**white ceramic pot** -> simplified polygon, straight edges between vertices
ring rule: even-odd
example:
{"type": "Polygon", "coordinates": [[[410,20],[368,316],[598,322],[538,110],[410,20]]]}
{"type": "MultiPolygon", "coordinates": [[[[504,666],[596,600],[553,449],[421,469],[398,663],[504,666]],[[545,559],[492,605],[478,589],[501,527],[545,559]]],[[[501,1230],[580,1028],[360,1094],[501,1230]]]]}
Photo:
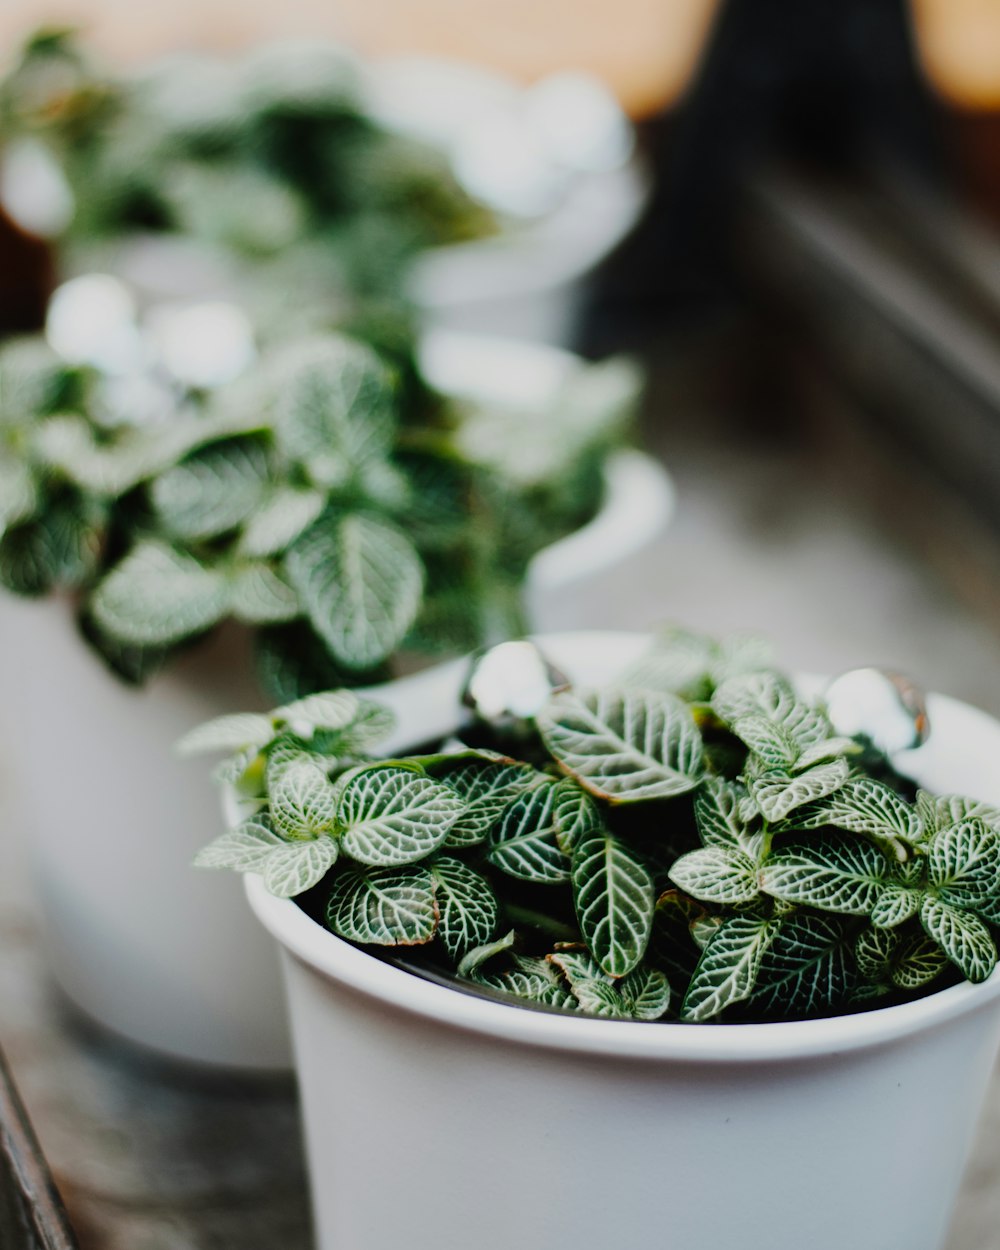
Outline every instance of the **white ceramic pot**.
{"type": "MultiPolygon", "coordinates": [[[[291,901],[274,899],[250,876],[248,895],[256,914],[281,944],[304,1113],[319,1250],[391,1250],[402,1243],[451,1250],[603,1250],[743,1247],[752,1250],[940,1250],[1000,1036],[1000,971],[980,986],[962,984],[915,1002],[858,1015],[805,1022],[737,1026],[656,1024],[546,1014],[479,998],[421,979],[359,951],[314,923],[291,901]]],[[[932,787],[1000,800],[1000,724],[965,705],[940,697],[932,699],[933,741],[906,761],[917,778],[932,787]]],[[[386,691],[401,718],[394,750],[454,727],[461,670],[451,664],[386,691]]],[[[637,655],[647,640],[635,634],[583,634],[542,637],[543,650],[573,677],[600,683],[637,655]]]]}
{"type": "MultiPolygon", "coordinates": [[[[195,852],[221,830],[218,795],[204,760],[178,760],[172,750],[180,736],[204,720],[235,710],[264,710],[245,633],[228,627],[138,691],[115,680],[78,636],[68,602],[58,599],[27,601],[5,594],[0,605],[0,680],[4,696],[0,714],[1,765],[8,788],[1,805],[8,835],[25,842],[51,968],[64,992],[87,1016],[132,1041],[182,1060],[246,1068],[288,1068],[291,1060],[276,951],[244,907],[238,880],[228,874],[193,870],[190,865],[195,852]]],[[[657,535],[670,512],[670,481],[649,458],[632,452],[610,465],[607,508],[581,533],[537,557],[529,576],[529,611],[554,602],[567,576],[596,577],[620,555],[625,556],[657,535]]]]}
{"type": "Polygon", "coordinates": [[[528,87],[481,67],[443,59],[415,56],[382,58],[359,67],[366,108],[381,123],[434,144],[449,156],[453,169],[469,191],[501,214],[502,228],[492,237],[430,249],[415,259],[407,289],[427,328],[448,328],[564,345],[572,340],[583,282],[633,228],[648,197],[648,178],[633,153],[634,138],[630,124],[606,88],[580,75],[555,75],[528,87]]]}

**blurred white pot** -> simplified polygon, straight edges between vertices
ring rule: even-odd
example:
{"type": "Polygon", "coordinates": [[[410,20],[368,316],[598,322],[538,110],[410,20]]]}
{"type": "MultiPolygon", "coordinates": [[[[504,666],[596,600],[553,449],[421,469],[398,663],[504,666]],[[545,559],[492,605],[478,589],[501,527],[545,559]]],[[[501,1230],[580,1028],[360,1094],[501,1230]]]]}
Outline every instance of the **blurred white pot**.
{"type": "MultiPolygon", "coordinates": [[[[246,882],[252,909],[281,944],[305,1123],[319,1250],[392,1250],[422,1229],[436,1246],[482,1250],[611,1250],[616,1247],[740,1246],[750,1250],[940,1250],[1000,1036],[1000,970],[981,986],[963,984],[914,1002],[858,1015],[803,1022],[740,1026],[652,1024],[546,1014],[482,999],[421,979],[359,951],[317,925],[291,901],[274,899],[252,875],[246,882]]],[[[930,705],[935,730],[930,745],[911,757],[913,775],[930,786],[1000,801],[1000,724],[963,704],[938,696],[930,705]]],[[[455,728],[462,665],[445,665],[385,691],[400,717],[395,750],[455,728]]],[[[600,683],[637,656],[647,641],[640,635],[595,633],[539,637],[544,652],[572,677],[600,683]]]]}
{"type": "MultiPolygon", "coordinates": [[[[203,761],[179,761],[171,752],[176,741],[194,725],[229,711],[262,709],[246,635],[229,627],[139,691],[119,684],[78,636],[65,600],[25,601],[5,593],[0,602],[0,661],[4,700],[0,720],[6,771],[15,790],[3,810],[28,836],[51,966],[64,991],[86,1014],[125,1037],[178,1058],[252,1068],[287,1067],[290,1061],[276,954],[242,904],[238,882],[227,875],[191,870],[193,854],[220,830],[218,797],[203,761]]],[[[529,609],[543,619],[566,582],[593,578],[658,535],[669,517],[673,492],[668,477],[648,458],[632,451],[610,463],[607,505],[589,526],[536,556],[529,574],[529,609]]],[[[480,382],[481,391],[503,387],[518,359],[572,361],[567,354],[533,345],[496,343],[499,361],[480,382]]],[[[439,360],[460,362],[460,344],[454,338],[439,360]]]]}
{"type": "Polygon", "coordinates": [[[501,216],[501,230],[489,238],[430,249],[415,260],[408,292],[422,314],[425,329],[443,327],[564,345],[571,341],[583,282],[634,226],[648,197],[647,179],[635,154],[632,128],[609,90],[596,79],[580,74],[556,74],[527,87],[481,67],[426,57],[395,57],[372,62],[361,68],[367,108],[385,125],[420,137],[445,151],[460,182],[501,216]]]}

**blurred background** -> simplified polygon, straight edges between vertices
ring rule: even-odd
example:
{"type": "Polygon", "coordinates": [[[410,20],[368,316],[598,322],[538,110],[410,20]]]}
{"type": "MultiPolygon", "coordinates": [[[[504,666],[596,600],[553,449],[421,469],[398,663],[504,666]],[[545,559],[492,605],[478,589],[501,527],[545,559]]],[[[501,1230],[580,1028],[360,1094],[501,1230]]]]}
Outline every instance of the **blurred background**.
{"type": "MultiPolygon", "coordinates": [[[[120,0],[2,0],[0,47],[7,58],[40,23],[73,25],[108,62],[128,68],[176,51],[232,52],[286,36],[333,36],[370,58],[417,54],[461,59],[531,83],[558,71],[585,71],[605,82],[635,125],[644,191],[635,226],[575,291],[567,342],[590,357],[623,351],[639,358],[649,374],[640,435],[668,469],[677,490],[676,514],[655,548],[623,562],[594,587],[569,588],[552,610],[550,625],[645,628],[668,619],[716,633],[751,627],[770,635],[789,666],[822,672],[883,663],[1000,715],[1000,0],[534,0],[392,0],[176,1],[153,7],[120,0]]],[[[260,1184],[259,1141],[245,1141],[240,1165],[219,1176],[206,1152],[194,1149],[200,1180],[162,1163],[200,1116],[212,1115],[235,1140],[246,1133],[237,1089],[199,1104],[119,1068],[96,1041],[85,1054],[51,1037],[39,1052],[38,996],[17,968],[33,958],[11,919],[5,937],[17,955],[0,973],[0,1018],[17,1022],[4,1039],[49,1157],[106,1250],[162,1250],[232,1244],[236,1207],[260,1184]],[[78,1143],[97,1124],[108,1134],[108,1149],[81,1164],[78,1143]],[[70,1097],[52,1076],[59,1065],[76,1090],[70,1097]]],[[[1000,1098],[994,1097],[947,1250],[994,1250],[1000,1204],[1000,1098]]],[[[288,1143],[281,1190],[260,1217],[272,1245],[305,1246],[294,1212],[301,1180],[286,1090],[275,1090],[269,1131],[288,1143]]],[[[26,289],[42,260],[9,221],[0,234],[0,290],[26,289]]]]}

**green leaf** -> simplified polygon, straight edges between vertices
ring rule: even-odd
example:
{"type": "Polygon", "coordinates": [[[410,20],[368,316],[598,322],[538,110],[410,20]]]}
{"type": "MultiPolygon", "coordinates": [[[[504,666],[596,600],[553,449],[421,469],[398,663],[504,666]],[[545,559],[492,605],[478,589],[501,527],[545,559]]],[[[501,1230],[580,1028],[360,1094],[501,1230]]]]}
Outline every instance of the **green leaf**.
{"type": "Polygon", "coordinates": [[[831,825],[846,830],[882,839],[898,839],[911,843],[918,842],[923,834],[921,822],[916,810],[886,784],[868,777],[852,777],[832,794],[807,807],[799,807],[792,819],[796,828],[807,829],[831,825]]]}
{"type": "Polygon", "coordinates": [[[796,763],[801,749],[792,734],[781,724],[759,713],[754,713],[738,717],[729,728],[759,758],[766,769],[789,770],[796,763]]]}
{"type": "Polygon", "coordinates": [[[984,801],[956,795],[935,796],[921,790],[917,795],[916,804],[917,810],[922,820],[927,834],[931,834],[940,829],[959,824],[968,819],[978,819],[983,821],[993,829],[1000,829],[1000,809],[984,801]]]}
{"type": "Polygon", "coordinates": [[[516,931],[512,929],[502,937],[469,950],[462,958],[457,969],[457,976],[462,977],[471,977],[486,963],[498,955],[509,951],[514,945],[517,939],[516,931]]]}
{"type": "Polygon", "coordinates": [[[948,959],[940,947],[928,937],[918,933],[909,935],[902,939],[894,953],[890,973],[892,983],[903,990],[912,991],[922,988],[941,974],[948,964],[948,959]]]}
{"type": "Polygon", "coordinates": [[[876,928],[867,928],[858,935],[855,941],[854,950],[856,963],[860,976],[874,984],[885,984],[891,979],[892,963],[900,943],[899,934],[888,929],[876,928]]]}
{"type": "Polygon", "coordinates": [[[843,785],[849,774],[849,766],[845,760],[839,759],[818,765],[793,777],[778,773],[767,772],[750,780],[750,789],[753,799],[768,822],[777,823],[786,819],[793,810],[827,796],[843,785]]]}
{"type": "Polygon", "coordinates": [[[228,831],[200,850],[193,860],[193,866],[207,868],[227,868],[242,872],[259,872],[275,848],[288,845],[268,825],[259,820],[251,819],[228,831]]]}
{"type": "Polygon", "coordinates": [[[205,568],[198,561],[157,541],[141,541],[104,578],[90,598],[90,611],[101,629],[121,640],[142,645],[171,643],[207,629],[223,618],[227,609],[228,589],[225,574],[219,570],[205,568]]]}
{"type": "Polygon", "coordinates": [[[846,737],[831,737],[819,741],[803,749],[796,762],[794,768],[796,772],[810,768],[814,765],[846,755],[854,755],[859,754],[861,749],[859,745],[854,739],[846,737]]]}
{"type": "Polygon", "coordinates": [[[688,706],[675,696],[644,691],[607,689],[602,691],[562,692],[553,696],[536,718],[546,746],[563,767],[590,792],[615,802],[630,802],[671,797],[694,789],[700,778],[702,752],[701,737],[688,706]]]}
{"type": "Polygon", "coordinates": [[[325,502],[325,492],[313,489],[282,485],[272,488],[264,500],[244,522],[238,546],[241,553],[251,557],[266,557],[280,554],[309,526],[320,516],[325,502]]]}
{"type": "Polygon", "coordinates": [[[330,336],[288,349],[272,369],[276,398],[274,408],[275,434],[282,453],[303,465],[313,483],[324,488],[342,488],[370,461],[390,454],[395,423],[395,399],[391,376],[375,352],[364,344],[347,338],[330,336]]]}
{"type": "Polygon", "coordinates": [[[724,846],[709,846],[681,855],[674,863],[669,872],[670,880],[698,900],[733,906],[748,903],[758,899],[761,888],[758,882],[756,862],[742,851],[724,846]]]}
{"type": "Polygon", "coordinates": [[[326,910],[326,922],[333,932],[348,940],[365,944],[386,945],[419,945],[432,940],[438,920],[433,878],[427,868],[408,866],[368,870],[349,870],[337,876],[326,910]]]}
{"type": "Polygon", "coordinates": [[[871,923],[877,927],[887,929],[896,927],[918,913],[924,897],[924,891],[890,883],[884,888],[872,908],[870,915],[871,923]]]}
{"type": "Polygon", "coordinates": [[[623,999],[632,1018],[643,1020],[656,1020],[661,1018],[669,1008],[671,997],[671,988],[666,976],[661,970],[641,967],[636,969],[618,983],[617,988],[623,999]]]}
{"type": "Polygon", "coordinates": [[[34,475],[25,463],[6,454],[0,448],[0,533],[13,524],[26,520],[34,513],[39,501],[38,491],[34,475]]]}
{"type": "MultiPolygon", "coordinates": [[[[275,774],[269,767],[268,779],[271,817],[277,830],[288,838],[311,839],[330,832],[333,828],[336,814],[335,789],[313,756],[305,755],[293,760],[275,774]]],[[[269,764],[274,760],[273,754],[269,764]]]]}
{"type": "Polygon", "coordinates": [[[797,912],[782,919],[760,961],[754,988],[745,1005],[754,1013],[777,1019],[792,1019],[827,1014],[841,1007],[847,1002],[857,979],[849,932],[842,919],[808,912],[797,912]]]}
{"type": "Polygon", "coordinates": [[[652,879],[644,866],[617,837],[607,832],[585,835],[573,848],[571,869],[576,911],[582,935],[595,959],[605,973],[615,978],[625,976],[637,966],[645,953],[652,925],[655,899],[652,879]]]}
{"type": "Polygon", "coordinates": [[[435,895],[439,910],[438,936],[453,960],[458,961],[471,949],[480,948],[492,938],[497,926],[498,908],[496,897],[486,879],[458,859],[450,857],[439,857],[430,865],[435,884],[435,895]]]}
{"type": "Polygon", "coordinates": [[[485,840],[491,828],[496,824],[506,807],[524,790],[537,783],[538,775],[530,766],[518,763],[498,762],[488,758],[481,757],[474,760],[463,759],[438,771],[436,777],[460,797],[465,805],[462,814],[450,828],[445,842],[445,846],[460,847],[475,845],[485,840]]]}
{"type": "Polygon", "coordinates": [[[687,990],[680,1012],[682,1020],[698,1022],[713,1018],[732,1005],[747,998],[753,991],[762,958],[774,937],[779,921],[738,915],[726,918],[717,929],[703,952],[687,990]]]}
{"type": "Polygon", "coordinates": [[[302,613],[296,593],[286,580],[264,562],[238,564],[229,574],[229,611],[236,618],[247,623],[262,624],[286,621],[293,619],[302,613]]]}
{"type": "Polygon", "coordinates": [[[586,950],[560,950],[548,956],[548,962],[562,972],[580,1009],[592,1015],[609,1018],[628,1018],[630,1013],[628,1005],[610,978],[586,950]]]}
{"type": "Polygon", "coordinates": [[[422,859],[443,844],[452,825],[462,814],[464,806],[460,798],[445,785],[403,767],[376,764],[359,769],[350,776],[341,790],[337,818],[342,830],[342,844],[346,853],[361,863],[380,866],[400,865],[422,859]]]}
{"type": "Polygon", "coordinates": [[[853,915],[868,915],[876,905],[893,873],[892,864],[877,846],[864,840],[831,833],[785,841],[766,858],[759,872],[760,885],[765,892],[785,901],[853,915]]]}
{"type": "Polygon", "coordinates": [[[386,659],[401,642],[418,614],[424,584],[421,560],[409,539],[393,525],[366,514],[327,512],[291,546],[286,557],[286,570],[308,617],[337,660],[351,669],[369,668],[386,659]]]}
{"type": "Polygon", "coordinates": [[[267,455],[261,443],[254,438],[228,441],[200,451],[155,478],[149,487],[151,501],[165,529],[182,540],[199,540],[213,538],[236,528],[253,514],[264,499],[269,468],[267,455]]]}
{"type": "Polygon", "coordinates": [[[831,726],[822,713],[800,700],[788,679],[774,671],[757,671],[730,677],[719,686],[712,699],[712,707],[718,717],[731,726],[743,718],[758,715],[779,726],[803,749],[830,737],[831,726]]]}
{"type": "Polygon", "coordinates": [[[928,856],[930,878],[940,898],[946,903],[972,908],[1000,895],[1000,835],[979,819],[973,818],[940,830],[935,834],[928,856]]]}
{"type": "Polygon", "coordinates": [[[949,960],[957,966],[969,981],[978,982],[985,980],[993,970],[997,960],[997,951],[987,926],[974,915],[928,895],[922,903],[920,918],[926,932],[941,948],[949,960]]]}
{"type": "Polygon", "coordinates": [[[271,718],[263,714],[247,713],[235,713],[216,718],[193,729],[183,736],[175,746],[175,751],[182,756],[218,751],[234,751],[248,747],[263,747],[275,735],[271,718]]]}
{"type": "Polygon", "coordinates": [[[750,824],[744,817],[742,808],[747,798],[747,792],[744,786],[720,777],[707,776],[694,799],[694,813],[699,835],[704,846],[723,847],[743,852],[756,860],[760,845],[759,828],[750,824]]]}
{"type": "Polygon", "coordinates": [[[523,880],[550,883],[566,881],[570,874],[570,859],[559,846],[555,807],[557,783],[547,782],[519,795],[506,806],[500,819],[490,830],[488,860],[507,874],[523,880]]]}
{"type": "Polygon", "coordinates": [[[270,716],[274,723],[287,728],[290,732],[307,741],[317,729],[340,731],[351,725],[361,710],[361,700],[350,690],[337,690],[310,695],[277,708],[270,716]]]}
{"type": "Polygon", "coordinates": [[[602,836],[605,831],[604,820],[593,798],[569,777],[556,784],[554,813],[557,843],[566,854],[572,854],[576,846],[584,839],[593,835],[602,836]]]}
{"type": "Polygon", "coordinates": [[[338,857],[338,844],[329,837],[320,837],[312,841],[286,844],[271,851],[260,869],[265,887],[274,896],[289,898],[302,893],[316,885],[326,874],[338,857]]]}

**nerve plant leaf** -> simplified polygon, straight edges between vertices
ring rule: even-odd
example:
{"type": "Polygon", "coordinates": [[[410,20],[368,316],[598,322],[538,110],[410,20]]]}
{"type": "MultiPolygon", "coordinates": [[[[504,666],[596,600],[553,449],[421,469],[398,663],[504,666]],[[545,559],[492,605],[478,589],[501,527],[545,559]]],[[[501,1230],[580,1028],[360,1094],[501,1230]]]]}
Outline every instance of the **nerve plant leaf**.
{"type": "Polygon", "coordinates": [[[100,583],[90,599],[90,611],[100,628],[121,639],[138,644],[166,644],[206,630],[226,615],[229,593],[226,576],[221,570],[207,568],[193,558],[158,541],[149,540],[139,543],[100,583]]]}
{"type": "Polygon", "coordinates": [[[242,554],[252,557],[264,557],[280,554],[310,525],[318,518],[325,504],[325,494],[320,490],[290,486],[280,486],[273,489],[264,497],[263,501],[243,523],[239,541],[239,549],[242,554]]]}
{"type": "Polygon", "coordinates": [[[540,775],[527,765],[481,758],[474,760],[462,759],[451,764],[446,761],[434,774],[463,800],[464,806],[460,816],[449,829],[444,845],[451,847],[473,846],[485,840],[491,828],[497,823],[505,809],[516,797],[541,780],[540,775]]]}
{"type": "Polygon", "coordinates": [[[694,799],[694,813],[699,835],[704,845],[739,851],[755,860],[760,850],[760,837],[759,818],[751,822],[744,815],[748,795],[744,786],[720,777],[709,776],[705,779],[694,799]]]}
{"type": "Polygon", "coordinates": [[[304,892],[318,883],[324,877],[338,857],[338,844],[329,837],[320,837],[312,841],[290,843],[271,851],[257,871],[261,872],[265,886],[270,893],[278,897],[289,898],[304,892]]]}
{"type": "Polygon", "coordinates": [[[326,911],[326,923],[338,936],[364,944],[387,945],[416,945],[430,942],[438,921],[438,910],[432,874],[424,867],[408,866],[399,868],[365,870],[351,869],[342,872],[335,880],[326,911]]]}
{"type": "Polygon", "coordinates": [[[570,873],[570,860],[559,844],[556,810],[557,782],[547,781],[519,795],[506,806],[500,819],[490,830],[488,856],[489,862],[511,876],[528,881],[554,883],[568,880],[570,873]]]}
{"type": "Polygon", "coordinates": [[[915,809],[885,783],[866,777],[852,777],[831,794],[816,802],[796,809],[791,821],[796,829],[811,829],[828,825],[882,839],[899,839],[909,843],[919,842],[923,833],[921,821],[915,809]]]}
{"type": "Polygon", "coordinates": [[[296,592],[283,577],[263,561],[237,565],[229,574],[228,610],[236,619],[252,624],[263,624],[288,621],[302,614],[296,592]]]}
{"type": "Polygon", "coordinates": [[[858,977],[853,956],[853,936],[849,927],[838,917],[806,912],[796,912],[782,919],[760,960],[754,988],[745,1004],[749,1011],[790,1019],[826,1014],[837,1009],[847,1001],[858,977]]]}
{"type": "Polygon", "coordinates": [[[264,498],[269,471],[267,455],[263,445],[255,439],[232,439],[199,452],[155,478],[149,491],[152,503],[166,530],[181,539],[190,540],[212,538],[234,529],[253,514],[264,498]]]}
{"type": "Polygon", "coordinates": [[[444,842],[451,826],[462,814],[464,806],[460,798],[448,787],[408,768],[377,764],[354,771],[340,792],[337,814],[344,852],[360,863],[378,866],[398,865],[422,859],[444,842]]]}
{"type": "Polygon", "coordinates": [[[701,901],[731,905],[750,903],[759,897],[761,891],[755,861],[742,851],[725,846],[710,846],[684,854],[676,860],[670,870],[670,880],[693,897],[701,901]]]}
{"type": "Polygon", "coordinates": [[[670,797],[694,789],[699,782],[702,753],[701,738],[688,705],[675,696],[634,689],[612,690],[556,693],[538,715],[537,722],[545,744],[562,766],[593,794],[621,803],[670,797]]]}
{"type": "Polygon", "coordinates": [[[285,558],[287,573],[316,632],[323,638],[335,658],[350,669],[365,669],[380,663],[397,647],[417,617],[424,585],[421,559],[407,537],[392,524],[367,514],[330,512],[321,517],[292,545],[285,558]]]}
{"type": "Polygon", "coordinates": [[[653,882],[647,869],[619,838],[605,831],[588,834],[576,843],[572,853],[572,879],[576,910],[582,935],[603,972],[617,978],[630,973],[642,959],[649,941],[655,902],[653,882]]]}
{"type": "Polygon", "coordinates": [[[779,727],[802,749],[831,736],[831,727],[823,714],[799,698],[789,680],[775,671],[757,671],[732,677],[721,684],[715,692],[712,701],[712,709],[727,724],[734,725],[743,718],[760,716],[779,727]]]}
{"type": "Polygon", "coordinates": [[[749,997],[755,986],[761,961],[777,930],[780,921],[752,916],[733,915],[723,920],[704,950],[689,984],[680,1012],[682,1020],[694,1022],[710,1019],[729,1007],[749,997]]]}
{"type": "Polygon", "coordinates": [[[270,811],[276,830],[288,838],[301,839],[313,839],[333,830],[336,810],[335,790],[322,768],[310,755],[301,755],[280,771],[271,784],[270,797],[270,811]]]}
{"type": "Polygon", "coordinates": [[[439,921],[437,934],[451,957],[456,962],[472,949],[479,948],[490,941],[497,928],[498,908],[496,897],[487,880],[460,860],[444,856],[434,860],[430,866],[435,886],[435,896],[439,911],[439,921]]]}
{"type": "Polygon", "coordinates": [[[783,821],[795,810],[833,793],[842,786],[849,776],[849,766],[843,758],[819,765],[793,776],[777,772],[766,772],[750,780],[750,792],[761,813],[769,822],[776,823],[783,821]]]}
{"type": "Polygon", "coordinates": [[[174,747],[178,754],[185,756],[216,751],[235,751],[249,746],[262,747],[272,738],[274,731],[271,717],[263,714],[245,713],[235,713],[220,717],[199,726],[185,734],[174,747]]]}
{"type": "Polygon", "coordinates": [[[200,850],[193,861],[194,866],[208,868],[228,868],[241,872],[260,872],[272,852],[288,844],[268,825],[261,820],[251,819],[228,831],[200,850]]]}
{"type": "Polygon", "coordinates": [[[973,909],[997,893],[1000,880],[1000,835],[979,819],[973,818],[937,831],[930,848],[928,862],[930,877],[938,896],[943,902],[973,909]]]}
{"type": "Polygon", "coordinates": [[[976,982],[986,980],[997,962],[997,950],[990,932],[985,923],[973,914],[928,895],[922,903],[920,918],[925,931],[941,949],[947,958],[958,967],[969,981],[976,982]]]}
{"type": "Polygon", "coordinates": [[[785,901],[852,915],[869,915],[880,899],[887,881],[892,879],[894,867],[883,851],[869,841],[832,833],[784,841],[764,861],[759,874],[762,890],[785,901]]]}

